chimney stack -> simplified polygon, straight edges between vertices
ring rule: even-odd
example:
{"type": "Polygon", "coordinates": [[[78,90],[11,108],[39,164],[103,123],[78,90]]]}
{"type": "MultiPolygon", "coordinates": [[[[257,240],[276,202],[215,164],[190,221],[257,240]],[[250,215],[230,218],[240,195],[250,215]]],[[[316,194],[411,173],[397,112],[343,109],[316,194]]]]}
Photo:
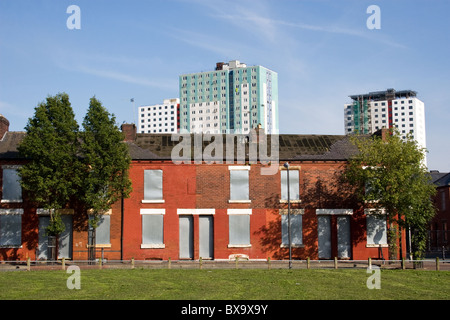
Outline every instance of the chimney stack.
{"type": "Polygon", "coordinates": [[[121,129],[125,136],[124,139],[124,141],[135,141],[136,139],[137,133],[137,129],[135,124],[122,124],[121,127],[121,129]]]}
{"type": "Polygon", "coordinates": [[[10,123],[9,122],[4,116],[0,114],[0,139],[4,139],[3,138],[5,134],[5,133],[9,131],[9,127],[10,123]]]}

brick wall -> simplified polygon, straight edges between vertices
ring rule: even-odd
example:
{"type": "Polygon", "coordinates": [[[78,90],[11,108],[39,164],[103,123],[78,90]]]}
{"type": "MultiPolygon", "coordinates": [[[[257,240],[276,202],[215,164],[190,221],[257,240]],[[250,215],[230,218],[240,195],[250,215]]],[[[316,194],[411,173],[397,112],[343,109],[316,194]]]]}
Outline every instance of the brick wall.
{"type": "MultiPolygon", "coordinates": [[[[260,175],[261,165],[250,165],[249,176],[249,197],[251,201],[247,203],[230,203],[230,173],[228,164],[188,164],[176,165],[171,162],[140,162],[134,161],[132,165],[130,176],[133,182],[133,192],[130,199],[125,199],[124,240],[123,254],[125,259],[179,259],[179,220],[178,209],[214,209],[214,259],[226,259],[235,254],[247,255],[252,259],[288,259],[288,248],[281,247],[281,220],[280,209],[287,209],[287,203],[280,200],[281,193],[280,170],[274,175],[260,175]],[[142,231],[142,219],[139,213],[141,208],[158,208],[165,209],[164,224],[164,248],[152,249],[141,249],[142,231]],[[226,209],[251,209],[250,227],[251,247],[245,248],[229,247],[229,216],[226,209]],[[163,169],[164,203],[142,203],[143,195],[143,178],[145,169],[163,169]]],[[[316,209],[353,209],[350,219],[352,250],[351,254],[353,259],[377,258],[380,253],[379,248],[366,248],[365,216],[363,209],[356,203],[351,189],[342,184],[339,177],[344,167],[341,162],[303,162],[291,163],[291,168],[300,170],[299,186],[301,201],[291,203],[291,209],[304,209],[302,217],[303,225],[303,246],[292,249],[293,257],[297,259],[318,259],[318,230],[316,209]]],[[[194,259],[199,259],[199,214],[193,214],[194,233],[193,237],[194,247],[194,259]]],[[[331,216],[332,256],[337,255],[337,216],[331,216]]],[[[384,256],[387,257],[387,249],[383,249],[384,256]]]]}

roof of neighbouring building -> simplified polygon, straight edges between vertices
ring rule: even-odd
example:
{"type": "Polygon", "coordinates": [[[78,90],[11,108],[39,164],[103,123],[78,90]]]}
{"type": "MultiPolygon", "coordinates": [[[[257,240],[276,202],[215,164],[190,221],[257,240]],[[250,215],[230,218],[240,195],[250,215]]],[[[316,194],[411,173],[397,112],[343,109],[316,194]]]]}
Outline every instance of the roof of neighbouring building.
{"type": "Polygon", "coordinates": [[[438,187],[446,186],[450,186],[450,173],[447,172],[445,173],[433,171],[431,171],[430,174],[431,175],[433,184],[434,184],[438,187]]]}
{"type": "MultiPolygon", "coordinates": [[[[187,139],[191,139],[190,144],[190,153],[187,157],[193,160],[196,151],[200,150],[203,161],[214,159],[221,146],[223,159],[227,159],[227,155],[242,156],[238,149],[242,147],[245,153],[245,160],[249,160],[249,156],[256,155],[258,160],[267,160],[261,154],[271,155],[272,145],[272,135],[261,135],[261,139],[267,140],[267,147],[260,153],[258,148],[261,144],[244,135],[217,135],[213,137],[222,137],[222,142],[216,140],[219,144],[208,146],[216,141],[212,136],[191,134],[185,135],[180,135],[176,141],[172,141],[172,134],[137,134],[135,140],[123,142],[128,145],[132,160],[170,160],[175,146],[187,139]],[[233,142],[227,138],[233,137],[233,142]],[[197,147],[201,145],[201,150],[197,147]]],[[[274,143],[279,143],[278,156],[279,161],[296,160],[320,160],[345,161],[357,152],[357,148],[351,143],[349,135],[310,135],[282,134],[274,136],[274,143]]],[[[0,142],[0,159],[21,159],[18,149],[19,144],[25,136],[26,132],[7,132],[0,142]]]]}
{"type": "Polygon", "coordinates": [[[2,139],[0,141],[0,158],[5,159],[17,159],[21,158],[21,157],[18,150],[18,146],[25,136],[26,132],[6,132],[2,139]]]}

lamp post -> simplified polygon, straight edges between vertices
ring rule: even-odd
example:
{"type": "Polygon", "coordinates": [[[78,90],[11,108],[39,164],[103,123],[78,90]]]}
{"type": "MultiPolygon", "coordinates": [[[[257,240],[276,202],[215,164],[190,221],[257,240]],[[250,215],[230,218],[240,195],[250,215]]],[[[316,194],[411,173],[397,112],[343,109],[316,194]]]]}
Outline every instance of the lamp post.
{"type": "Polygon", "coordinates": [[[287,161],[284,165],[284,166],[287,170],[287,186],[288,206],[288,232],[289,252],[289,269],[292,269],[292,254],[291,235],[290,206],[290,191],[289,172],[289,164],[287,161]]]}

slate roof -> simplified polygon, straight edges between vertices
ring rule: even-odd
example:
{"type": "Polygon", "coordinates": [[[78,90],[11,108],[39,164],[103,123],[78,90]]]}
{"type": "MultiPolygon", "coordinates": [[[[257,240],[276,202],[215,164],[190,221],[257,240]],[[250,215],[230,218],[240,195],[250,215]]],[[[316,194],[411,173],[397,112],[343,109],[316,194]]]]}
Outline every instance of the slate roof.
{"type": "Polygon", "coordinates": [[[19,144],[25,136],[26,132],[6,132],[2,139],[0,141],[0,159],[22,159],[17,149],[17,148],[19,144]]]}
{"type": "MultiPolygon", "coordinates": [[[[450,173],[440,173],[440,176],[436,178],[434,175],[433,182],[437,187],[447,186],[450,186],[450,173]]],[[[433,178],[433,174],[432,172],[432,176],[433,178]]]]}
{"type": "MultiPolygon", "coordinates": [[[[279,155],[278,159],[281,161],[294,160],[327,160],[344,161],[348,159],[357,152],[356,147],[350,143],[349,136],[343,135],[309,135],[284,134],[273,137],[278,137],[279,149],[279,155]]],[[[130,154],[133,160],[172,160],[172,149],[181,142],[183,138],[179,138],[179,141],[172,141],[172,134],[137,134],[135,141],[125,141],[129,148],[130,154]]],[[[16,150],[18,145],[25,135],[25,132],[7,132],[0,142],[0,159],[21,159],[19,152],[16,150]]],[[[189,137],[191,140],[191,156],[187,155],[190,159],[194,159],[195,152],[199,150],[195,142],[201,146],[202,156],[203,160],[207,160],[207,153],[204,152],[206,147],[216,140],[212,139],[208,140],[205,136],[191,134],[189,135],[180,135],[183,137],[189,137]]],[[[247,161],[249,158],[250,150],[254,150],[251,141],[255,141],[244,135],[233,135],[234,141],[231,145],[235,150],[231,150],[236,157],[238,154],[238,148],[244,147],[247,161]]],[[[226,160],[227,151],[226,149],[230,144],[225,143],[230,136],[224,135],[217,135],[217,137],[222,136],[223,145],[223,159],[226,160]]],[[[271,154],[271,135],[264,136],[267,142],[267,147],[263,154],[271,154]]],[[[257,149],[259,144],[255,143],[257,149]]]]}
{"type": "MultiPolygon", "coordinates": [[[[350,141],[349,137],[345,135],[305,135],[284,134],[278,135],[279,151],[279,160],[339,160],[343,161],[348,159],[357,152],[356,148],[350,141]]],[[[133,159],[171,159],[173,147],[182,141],[182,137],[178,139],[181,141],[171,141],[172,134],[137,134],[136,140],[129,145],[133,147],[130,152],[133,159]]],[[[202,146],[202,156],[205,161],[208,155],[203,152],[207,146],[215,140],[205,135],[179,135],[184,138],[185,137],[190,138],[191,146],[191,160],[197,152],[196,143],[202,146]],[[196,140],[197,139],[202,139],[206,141],[196,140]]],[[[234,148],[233,153],[236,157],[238,146],[243,148],[242,144],[245,144],[245,153],[247,161],[251,149],[248,136],[243,135],[234,135],[234,142],[231,146],[234,148]]],[[[222,137],[222,142],[223,149],[222,154],[224,160],[227,153],[227,149],[230,145],[226,143],[227,135],[217,135],[222,137]]],[[[267,142],[267,148],[265,152],[270,154],[271,150],[271,135],[264,136],[267,142]]]]}

